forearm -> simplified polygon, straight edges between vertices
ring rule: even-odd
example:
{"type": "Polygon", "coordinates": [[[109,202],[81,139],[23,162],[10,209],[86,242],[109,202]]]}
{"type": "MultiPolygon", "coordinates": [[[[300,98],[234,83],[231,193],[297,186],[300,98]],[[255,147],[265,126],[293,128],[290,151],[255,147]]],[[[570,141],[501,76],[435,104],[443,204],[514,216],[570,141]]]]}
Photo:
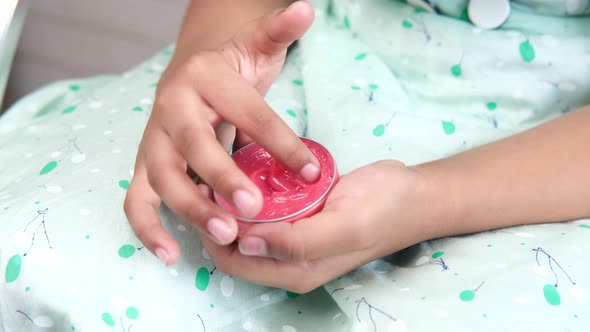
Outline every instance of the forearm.
{"type": "Polygon", "coordinates": [[[411,167],[425,178],[423,195],[428,215],[426,219],[433,232],[432,237],[475,232],[523,224],[562,221],[590,216],[590,105],[541,126],[451,157],[411,167]]]}
{"type": "Polygon", "coordinates": [[[177,41],[177,47],[171,64],[182,63],[188,57],[198,51],[215,48],[219,46],[234,35],[245,23],[277,9],[288,6],[292,1],[290,0],[192,0],[187,9],[186,13],[177,41]]]}

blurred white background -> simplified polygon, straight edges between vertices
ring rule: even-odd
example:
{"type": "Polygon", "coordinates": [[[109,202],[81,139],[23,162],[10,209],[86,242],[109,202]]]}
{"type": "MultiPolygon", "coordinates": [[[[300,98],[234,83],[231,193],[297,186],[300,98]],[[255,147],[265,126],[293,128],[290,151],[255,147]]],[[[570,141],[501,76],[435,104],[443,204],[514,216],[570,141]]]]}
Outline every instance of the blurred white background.
{"type": "Polygon", "coordinates": [[[82,77],[97,74],[116,73],[132,67],[175,40],[184,12],[189,0],[115,0],[86,1],[74,0],[33,0],[26,18],[9,79],[4,107],[8,107],[20,97],[48,82],[68,78],[82,77]]]}

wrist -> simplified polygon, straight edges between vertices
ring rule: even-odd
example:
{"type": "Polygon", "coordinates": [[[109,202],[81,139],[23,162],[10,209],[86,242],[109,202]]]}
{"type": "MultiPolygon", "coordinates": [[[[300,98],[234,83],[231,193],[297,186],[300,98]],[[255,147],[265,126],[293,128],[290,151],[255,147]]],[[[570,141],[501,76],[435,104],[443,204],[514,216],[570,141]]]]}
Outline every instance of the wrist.
{"type": "Polygon", "coordinates": [[[416,221],[421,230],[421,237],[420,241],[424,241],[462,233],[458,226],[462,207],[465,206],[462,202],[462,189],[460,183],[454,183],[451,177],[447,177],[436,167],[436,163],[427,163],[407,167],[413,172],[416,179],[416,183],[413,195],[414,199],[414,205],[417,210],[416,221]]]}

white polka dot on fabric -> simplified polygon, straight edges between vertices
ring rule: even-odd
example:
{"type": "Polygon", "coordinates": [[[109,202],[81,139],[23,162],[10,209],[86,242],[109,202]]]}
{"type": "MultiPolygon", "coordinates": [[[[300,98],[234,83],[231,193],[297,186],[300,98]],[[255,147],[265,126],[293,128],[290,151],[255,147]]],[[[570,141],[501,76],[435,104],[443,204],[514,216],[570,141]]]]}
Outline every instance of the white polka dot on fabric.
{"type": "Polygon", "coordinates": [[[289,325],[285,325],[282,327],[282,331],[285,332],[295,332],[297,331],[295,327],[289,325]]]}
{"type": "Polygon", "coordinates": [[[178,275],[178,274],[177,270],[173,269],[169,269],[169,274],[174,277],[177,277],[178,275]]]}
{"type": "Polygon", "coordinates": [[[121,149],[117,148],[114,149],[113,148],[111,152],[114,154],[118,154],[121,153],[121,149]]]}
{"type": "Polygon", "coordinates": [[[116,295],[111,297],[111,303],[115,309],[120,310],[124,309],[126,307],[124,298],[116,295]]]}
{"type": "Polygon", "coordinates": [[[422,265],[428,262],[431,259],[427,256],[421,256],[415,263],[416,266],[422,265]]]}
{"type": "Polygon", "coordinates": [[[523,93],[522,91],[517,89],[518,90],[514,90],[512,95],[513,97],[514,98],[519,99],[523,97],[523,93]]]}
{"type": "Polygon", "coordinates": [[[50,317],[42,315],[44,316],[39,316],[35,317],[32,319],[35,326],[37,326],[43,328],[47,328],[51,327],[55,325],[54,321],[50,318],[50,317]]]}
{"type": "Polygon", "coordinates": [[[579,302],[584,303],[588,302],[588,297],[587,293],[582,287],[578,285],[571,284],[568,286],[568,290],[571,295],[579,301],[579,302]]]}
{"type": "Polygon", "coordinates": [[[541,266],[535,266],[533,269],[533,271],[539,275],[544,277],[548,275],[549,273],[547,269],[545,267],[541,266]]]}
{"type": "Polygon", "coordinates": [[[92,267],[97,266],[98,262],[98,258],[95,256],[89,256],[87,259],[87,261],[88,265],[92,266],[94,266],[92,267]]]}
{"type": "Polygon", "coordinates": [[[45,190],[50,193],[58,193],[63,191],[63,188],[61,186],[57,185],[48,185],[45,190]]]}
{"type": "Polygon", "coordinates": [[[439,318],[443,318],[443,317],[447,316],[447,311],[443,309],[441,309],[435,312],[435,316],[439,318]]]}
{"type": "Polygon", "coordinates": [[[260,297],[261,301],[266,302],[270,301],[270,297],[269,294],[262,294],[260,297]]]}
{"type": "Polygon", "coordinates": [[[407,325],[404,321],[400,320],[396,320],[395,322],[390,323],[387,327],[387,332],[407,332],[408,330],[407,325]]]}
{"type": "Polygon", "coordinates": [[[211,259],[206,249],[204,247],[202,250],[202,255],[205,259],[209,260],[211,259]]]}
{"type": "Polygon", "coordinates": [[[562,91],[568,92],[572,92],[576,90],[576,85],[570,82],[562,82],[558,84],[558,88],[562,91]]]}
{"type": "Polygon", "coordinates": [[[186,228],[184,225],[179,225],[175,228],[178,228],[176,229],[182,232],[186,232],[187,229],[186,228]]]}
{"type": "Polygon", "coordinates": [[[72,125],[72,129],[76,131],[79,130],[85,129],[86,127],[86,125],[84,124],[77,124],[73,126],[72,125]]]}
{"type": "Polygon", "coordinates": [[[90,173],[99,173],[101,170],[98,168],[94,168],[90,170],[90,173]]]}
{"type": "Polygon", "coordinates": [[[62,153],[61,151],[56,151],[52,152],[50,156],[51,158],[55,158],[59,157],[62,153]]]}
{"type": "Polygon", "coordinates": [[[83,162],[86,158],[85,154],[77,153],[78,154],[74,154],[71,158],[71,161],[74,163],[79,163],[83,162]]]}
{"type": "Polygon", "coordinates": [[[354,290],[362,288],[363,286],[359,284],[352,284],[354,285],[350,285],[346,287],[343,288],[346,290],[354,290]]]}
{"type": "Polygon", "coordinates": [[[28,236],[25,232],[18,232],[13,236],[12,241],[14,246],[15,245],[18,249],[22,249],[26,248],[29,243],[30,240],[28,236]]]}
{"type": "Polygon", "coordinates": [[[145,105],[149,105],[153,104],[153,100],[149,98],[144,98],[140,100],[140,103],[145,105]]]}
{"type": "Polygon", "coordinates": [[[482,31],[482,29],[480,28],[475,28],[472,30],[472,34],[475,35],[480,35],[482,31]]]}
{"type": "Polygon", "coordinates": [[[78,291],[74,288],[69,288],[67,291],[67,295],[71,297],[76,297],[78,295],[78,291]]]}
{"type": "Polygon", "coordinates": [[[520,32],[514,31],[507,31],[506,34],[508,37],[513,38],[522,38],[522,34],[520,32]]]}
{"type": "Polygon", "coordinates": [[[91,103],[90,101],[89,107],[92,109],[98,109],[102,107],[103,105],[104,104],[100,101],[92,101],[91,103]]]}
{"type": "Polygon", "coordinates": [[[521,305],[526,303],[527,301],[523,296],[520,296],[516,297],[514,301],[516,301],[514,302],[521,305]]]}
{"type": "Polygon", "coordinates": [[[151,65],[151,69],[155,71],[156,72],[161,72],[163,71],[165,67],[162,65],[158,63],[152,63],[151,65]]]}
{"type": "Polygon", "coordinates": [[[554,36],[550,35],[544,35],[542,36],[541,37],[541,43],[545,46],[551,48],[555,48],[559,46],[559,42],[558,41],[554,36]]]}
{"type": "Polygon", "coordinates": [[[234,292],[235,286],[235,284],[234,279],[228,276],[224,276],[221,280],[220,285],[221,291],[223,296],[228,297],[232,296],[234,292]]]}
{"type": "Polygon", "coordinates": [[[251,321],[247,321],[242,324],[242,328],[247,331],[251,331],[254,327],[254,325],[251,321]]]}
{"type": "Polygon", "coordinates": [[[105,130],[103,133],[104,136],[107,136],[112,134],[112,130],[105,130]]]}

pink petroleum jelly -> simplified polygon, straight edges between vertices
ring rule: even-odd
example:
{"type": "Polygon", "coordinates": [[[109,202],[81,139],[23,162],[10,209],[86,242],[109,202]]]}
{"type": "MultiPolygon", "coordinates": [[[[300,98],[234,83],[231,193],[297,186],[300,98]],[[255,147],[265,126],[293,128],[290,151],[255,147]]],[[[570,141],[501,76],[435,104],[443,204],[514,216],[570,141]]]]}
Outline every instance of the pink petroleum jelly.
{"type": "Polygon", "coordinates": [[[215,198],[222,208],[234,215],[239,221],[260,222],[285,221],[292,222],[316,213],[321,209],[329,192],[338,178],[338,173],[333,159],[329,152],[318,143],[302,137],[303,141],[320,162],[320,177],[316,182],[308,184],[298,179],[296,175],[284,167],[259,145],[255,143],[250,144],[235,152],[232,157],[236,164],[260,189],[264,198],[263,207],[259,214],[251,219],[240,217],[238,210],[216,193],[215,198]]]}

